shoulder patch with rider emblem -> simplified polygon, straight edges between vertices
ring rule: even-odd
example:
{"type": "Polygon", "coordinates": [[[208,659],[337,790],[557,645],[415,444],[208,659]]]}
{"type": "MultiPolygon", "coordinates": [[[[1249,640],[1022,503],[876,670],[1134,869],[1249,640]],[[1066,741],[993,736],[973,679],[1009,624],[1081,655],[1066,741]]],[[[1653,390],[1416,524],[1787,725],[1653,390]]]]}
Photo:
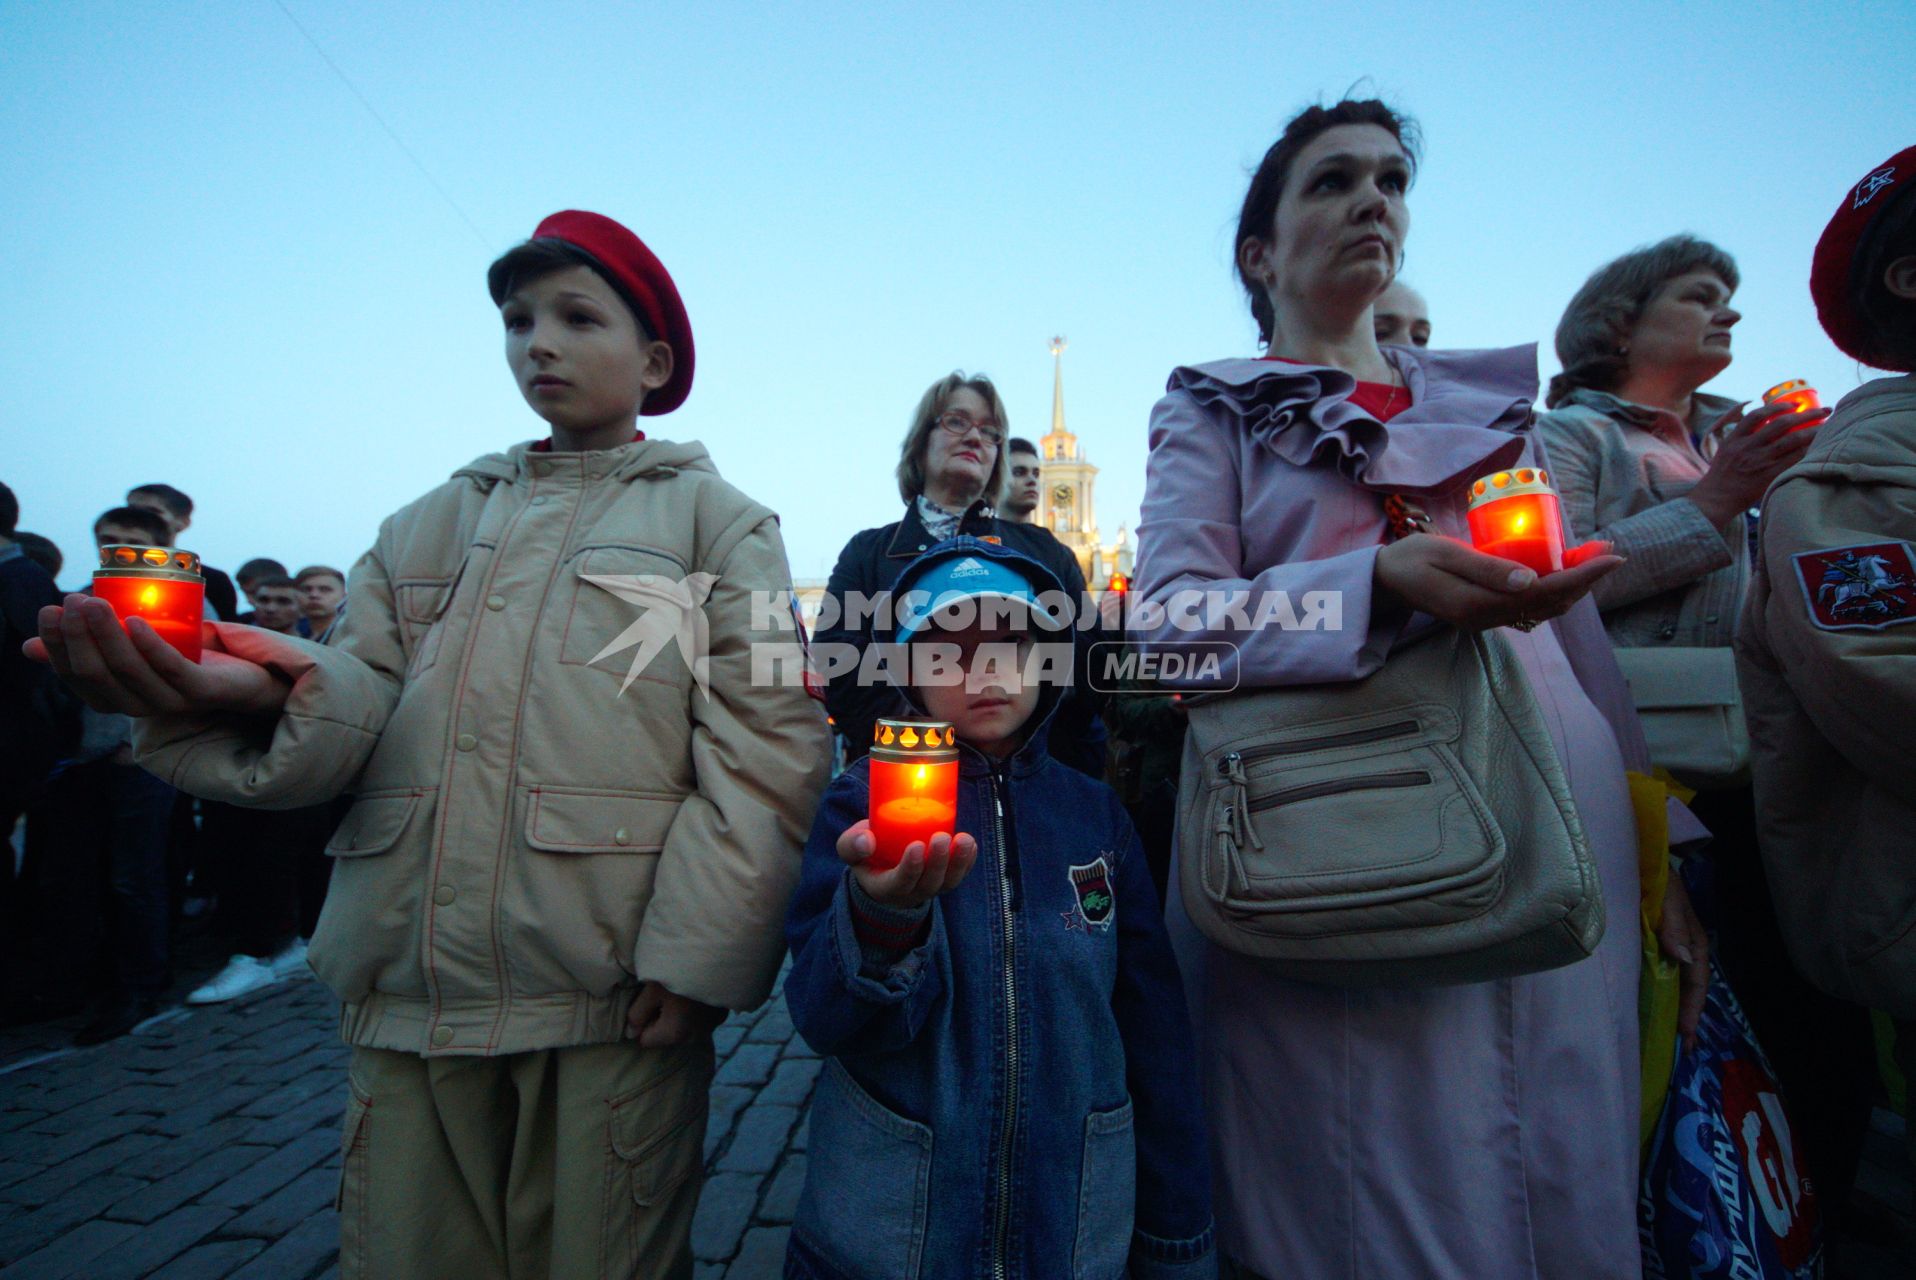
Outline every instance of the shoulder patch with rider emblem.
{"type": "Polygon", "coordinates": [[[1824,630],[1880,629],[1916,620],[1916,556],[1908,542],[1890,541],[1798,553],[1792,558],[1812,623],[1824,630]]]}

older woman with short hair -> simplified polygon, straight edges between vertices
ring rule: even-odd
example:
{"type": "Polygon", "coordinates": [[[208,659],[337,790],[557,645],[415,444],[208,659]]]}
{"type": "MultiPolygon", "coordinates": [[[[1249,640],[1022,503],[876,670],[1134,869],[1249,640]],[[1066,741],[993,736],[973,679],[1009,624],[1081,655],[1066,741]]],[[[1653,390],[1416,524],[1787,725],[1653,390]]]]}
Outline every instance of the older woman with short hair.
{"type": "MultiPolygon", "coordinates": [[[[1624,255],[1598,269],[1574,295],[1555,332],[1562,372],[1550,384],[1547,413],[1538,422],[1572,535],[1609,541],[1626,562],[1591,592],[1628,673],[1703,691],[1733,680],[1732,644],[1751,577],[1751,530],[1746,516],[1777,477],[1803,456],[1827,410],[1793,413],[1774,403],[1742,415],[1737,402],[1699,390],[1730,366],[1738,270],[1730,255],[1707,241],[1681,234],[1624,255]]],[[[1747,780],[1729,772],[1684,778],[1705,788],[1690,805],[1713,833],[1721,962],[1784,1086],[1820,1199],[1827,1211],[1840,1211],[1855,1176],[1868,1120],[1873,1049],[1866,1014],[1811,988],[1789,964],[1757,848],[1755,799],[1747,780]]],[[[1662,742],[1669,766],[1700,755],[1679,736],[1661,736],[1646,705],[1653,757],[1662,742]]]]}
{"type": "MultiPolygon", "coordinates": [[[[932,384],[921,397],[901,446],[895,477],[906,510],[898,521],[858,533],[846,544],[830,577],[817,646],[823,655],[856,651],[861,657],[874,636],[869,603],[891,590],[905,566],[934,543],[963,534],[1000,542],[1041,562],[1061,581],[1076,607],[1084,598],[1085,580],[1076,556],[1044,527],[998,518],[994,508],[1004,486],[1008,413],[990,378],[956,371],[932,384]]],[[[863,680],[857,666],[831,675],[825,700],[851,760],[866,753],[877,718],[915,714],[889,680],[863,680]]],[[[1102,777],[1105,737],[1095,697],[1081,678],[1059,706],[1051,731],[1051,753],[1095,777],[1102,777]]],[[[1077,671],[1085,670],[1088,646],[1098,629],[1081,627],[1075,630],[1077,671]]]]}

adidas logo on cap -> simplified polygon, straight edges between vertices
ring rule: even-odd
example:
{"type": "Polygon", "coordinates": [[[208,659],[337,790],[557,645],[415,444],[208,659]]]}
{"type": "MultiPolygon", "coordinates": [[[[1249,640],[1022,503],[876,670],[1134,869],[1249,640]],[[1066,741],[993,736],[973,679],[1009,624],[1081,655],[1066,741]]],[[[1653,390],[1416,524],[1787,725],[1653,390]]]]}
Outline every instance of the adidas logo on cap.
{"type": "Polygon", "coordinates": [[[989,576],[990,571],[982,563],[968,556],[950,571],[951,578],[959,578],[981,576],[989,576]]]}

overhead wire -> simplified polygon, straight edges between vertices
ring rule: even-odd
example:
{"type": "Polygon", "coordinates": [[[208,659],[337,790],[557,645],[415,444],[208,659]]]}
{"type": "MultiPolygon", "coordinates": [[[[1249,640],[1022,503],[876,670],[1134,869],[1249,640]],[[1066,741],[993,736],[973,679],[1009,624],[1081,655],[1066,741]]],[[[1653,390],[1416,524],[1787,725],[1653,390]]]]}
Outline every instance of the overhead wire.
{"type": "Polygon", "coordinates": [[[311,47],[439,196],[473,234],[483,249],[490,251],[495,247],[471,218],[352,80],[326,51],[307,28],[302,24],[282,0],[274,0],[275,4],[311,47]]]}

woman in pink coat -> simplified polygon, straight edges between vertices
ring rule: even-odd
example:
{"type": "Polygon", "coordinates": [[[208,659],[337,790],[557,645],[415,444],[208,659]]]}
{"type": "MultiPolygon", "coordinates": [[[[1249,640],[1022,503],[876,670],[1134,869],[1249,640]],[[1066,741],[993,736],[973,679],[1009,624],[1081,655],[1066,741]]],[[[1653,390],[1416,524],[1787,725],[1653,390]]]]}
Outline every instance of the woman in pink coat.
{"type": "MultiPolygon", "coordinates": [[[[1603,1280],[1639,1275],[1634,1209],[1638,1126],[1636,836],[1624,770],[1644,767],[1641,734],[1588,590],[1621,562],[1603,547],[1580,548],[1575,567],[1545,578],[1466,546],[1464,486],[1482,474],[1539,458],[1530,430],[1536,385],[1535,348],[1447,353],[1376,345],[1370,305],[1396,275],[1408,221],[1405,199],[1416,161],[1408,123],[1377,101],[1344,102],[1297,116],[1259,166],[1240,221],[1238,263],[1267,354],[1177,369],[1153,415],[1137,577],[1144,598],[1166,603],[1180,591],[1249,591],[1251,616],[1267,591],[1287,592],[1303,627],[1189,631],[1190,612],[1172,609],[1151,641],[1231,640],[1244,687],[1353,681],[1379,669],[1395,645],[1432,627],[1506,628],[1551,730],[1602,878],[1610,926],[1594,957],[1559,970],[1478,984],[1418,989],[1351,989],[1287,981],[1201,938],[1174,892],[1167,907],[1196,1023],[1214,1148],[1220,1243],[1244,1276],[1337,1280],[1382,1277],[1603,1280]],[[1385,499],[1399,494],[1428,512],[1434,532],[1389,541],[1385,499]]],[[[1685,1028],[1693,1027],[1706,972],[1702,932],[1678,891],[1665,918],[1665,948],[1686,964],[1685,1028]]],[[[1680,813],[1677,840],[1705,834],[1680,813]]]]}

